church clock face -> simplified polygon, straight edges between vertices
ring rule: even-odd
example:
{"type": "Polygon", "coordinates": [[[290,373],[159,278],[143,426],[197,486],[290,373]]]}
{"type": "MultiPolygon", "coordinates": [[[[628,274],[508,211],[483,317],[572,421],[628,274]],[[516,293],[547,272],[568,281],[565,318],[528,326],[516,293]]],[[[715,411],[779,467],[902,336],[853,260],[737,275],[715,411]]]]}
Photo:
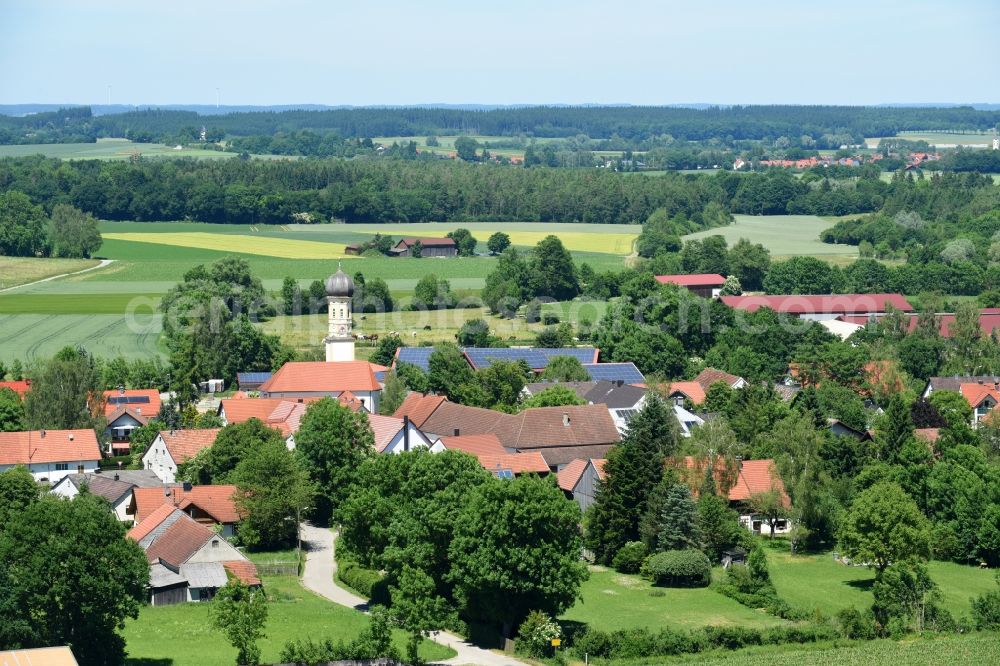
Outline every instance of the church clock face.
{"type": "Polygon", "coordinates": [[[340,325],[337,330],[338,334],[342,336],[346,334],[346,326],[342,325],[340,325]]]}

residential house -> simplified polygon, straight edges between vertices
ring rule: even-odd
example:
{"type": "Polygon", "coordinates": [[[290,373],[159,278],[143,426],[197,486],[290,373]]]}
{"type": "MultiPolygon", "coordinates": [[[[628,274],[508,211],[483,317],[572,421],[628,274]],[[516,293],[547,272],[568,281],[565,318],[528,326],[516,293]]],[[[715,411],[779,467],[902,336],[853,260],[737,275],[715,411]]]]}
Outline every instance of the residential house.
{"type": "Polygon", "coordinates": [[[437,443],[441,450],[456,450],[475,456],[483,468],[489,471],[499,478],[512,478],[529,472],[544,476],[549,474],[550,468],[539,451],[530,451],[518,453],[510,453],[501,443],[497,436],[493,433],[477,435],[456,435],[440,438],[437,443]]]}
{"type": "Polygon", "coordinates": [[[436,453],[443,449],[440,445],[433,441],[411,422],[407,416],[400,418],[375,414],[368,414],[367,418],[374,435],[376,452],[390,454],[398,454],[418,448],[424,448],[436,453]]]}
{"type": "Polygon", "coordinates": [[[89,492],[107,500],[113,512],[120,521],[131,522],[134,517],[127,512],[131,506],[134,487],[159,487],[162,481],[149,470],[124,470],[101,473],[99,469],[96,473],[86,474],[70,474],[64,477],[52,487],[51,492],[56,495],[71,499],[79,494],[82,488],[86,487],[89,492]]]}
{"type": "Polygon", "coordinates": [[[144,469],[151,470],[165,483],[175,483],[179,465],[192,458],[203,449],[212,446],[220,430],[218,427],[208,429],[195,429],[160,431],[142,457],[142,465],[144,469]]]}
{"type": "Polygon", "coordinates": [[[173,485],[151,488],[134,488],[133,498],[128,510],[128,515],[133,516],[136,523],[141,523],[163,505],[179,509],[197,522],[210,526],[218,526],[220,534],[226,538],[234,536],[240,518],[235,499],[238,491],[236,485],[203,485],[193,486],[187,483],[180,485],[173,485]]]}
{"type": "Polygon", "coordinates": [[[412,247],[419,242],[421,248],[421,257],[453,257],[458,256],[458,247],[453,238],[411,237],[404,237],[390,251],[390,256],[403,257],[412,257],[412,247]]]}
{"type": "Polygon", "coordinates": [[[287,362],[268,380],[260,386],[261,397],[270,398],[309,398],[338,397],[348,392],[363,404],[366,410],[373,414],[378,412],[381,385],[376,376],[376,372],[385,371],[385,367],[363,361],[349,361],[321,362],[287,362]]]}
{"type": "Polygon", "coordinates": [[[752,312],[764,307],[782,313],[809,320],[820,321],[837,318],[844,315],[877,317],[885,314],[889,305],[904,313],[913,313],[914,309],[901,294],[882,293],[876,294],[791,295],[753,296],[722,296],[721,301],[732,308],[752,312]]]}
{"type": "Polygon", "coordinates": [[[693,274],[679,275],[658,275],[654,277],[660,284],[673,284],[686,288],[694,294],[706,298],[718,297],[725,282],[725,277],[719,274],[693,274]]]}
{"type": "Polygon", "coordinates": [[[70,473],[92,473],[97,470],[102,454],[94,430],[42,430],[11,432],[0,432],[0,473],[21,464],[26,467],[36,481],[54,484],[70,473]]]}
{"type": "Polygon", "coordinates": [[[962,384],[1000,385],[1000,375],[974,375],[964,376],[954,375],[952,376],[946,376],[930,377],[921,397],[928,398],[935,391],[945,390],[960,393],[962,384]]]}
{"type": "Polygon", "coordinates": [[[602,381],[584,382],[540,382],[526,385],[524,392],[527,396],[535,395],[549,388],[560,386],[574,391],[580,399],[584,400],[589,404],[605,405],[620,433],[624,434],[629,421],[642,407],[648,390],[643,387],[627,384],[621,381],[602,381]]]}
{"type": "Polygon", "coordinates": [[[686,403],[697,407],[705,402],[706,396],[706,392],[702,384],[696,381],[676,381],[669,384],[666,390],[668,400],[677,406],[683,407],[686,403]]]}
{"type": "MultiPolygon", "coordinates": [[[[728,499],[731,507],[737,511],[741,524],[752,532],[764,535],[771,535],[770,527],[762,516],[754,512],[750,504],[751,496],[774,491],[779,493],[782,502],[786,508],[791,508],[791,503],[772,459],[738,461],[735,468],[730,470],[722,459],[718,459],[713,470],[718,484],[722,487],[729,486],[728,499]]],[[[688,479],[696,486],[691,490],[697,493],[697,487],[704,478],[706,461],[687,456],[680,463],[690,472],[688,479]]],[[[774,534],[786,534],[791,530],[792,524],[791,520],[784,518],[776,521],[774,534]]]]}
{"type": "Polygon", "coordinates": [[[830,418],[828,421],[828,430],[836,436],[845,437],[852,437],[859,441],[865,441],[873,439],[869,431],[856,429],[837,419],[830,418]]]}
{"type": "Polygon", "coordinates": [[[604,471],[605,459],[575,459],[558,472],[558,485],[569,497],[578,503],[582,511],[586,511],[595,501],[600,481],[604,480],[604,471]]]}
{"type": "Polygon", "coordinates": [[[0,381],[0,389],[7,388],[17,393],[22,400],[24,399],[26,394],[30,391],[31,385],[31,379],[24,379],[26,380],[10,381],[0,381]]]}
{"type": "Polygon", "coordinates": [[[160,393],[154,389],[122,389],[104,391],[106,427],[105,436],[110,442],[108,451],[109,455],[126,455],[130,449],[129,441],[133,430],[146,424],[159,413],[161,406],[160,393]]]}
{"type": "Polygon", "coordinates": [[[960,385],[959,390],[972,409],[972,425],[976,426],[988,416],[1000,401],[1000,384],[977,383],[964,383],[960,385]]]}
{"type": "Polygon", "coordinates": [[[411,422],[431,438],[448,437],[457,431],[463,434],[495,434],[502,445],[510,452],[539,451],[552,471],[556,471],[575,458],[588,457],[602,457],[621,437],[605,405],[583,405],[539,408],[530,408],[516,414],[509,414],[482,408],[459,405],[439,396],[426,396],[412,392],[395,413],[396,417],[408,416],[411,422]]]}
{"type": "Polygon", "coordinates": [[[259,586],[261,582],[253,565],[244,555],[208,526],[200,523],[179,509],[167,505],[160,508],[130,530],[127,537],[136,541],[145,550],[150,567],[150,602],[153,607],[193,601],[207,601],[214,597],[218,590],[226,584],[232,575],[250,586],[259,586]]]}
{"type": "Polygon", "coordinates": [[[701,386],[706,394],[711,386],[717,383],[723,383],[731,389],[736,390],[742,389],[748,385],[747,379],[719,370],[710,367],[702,370],[693,380],[701,386]]]}

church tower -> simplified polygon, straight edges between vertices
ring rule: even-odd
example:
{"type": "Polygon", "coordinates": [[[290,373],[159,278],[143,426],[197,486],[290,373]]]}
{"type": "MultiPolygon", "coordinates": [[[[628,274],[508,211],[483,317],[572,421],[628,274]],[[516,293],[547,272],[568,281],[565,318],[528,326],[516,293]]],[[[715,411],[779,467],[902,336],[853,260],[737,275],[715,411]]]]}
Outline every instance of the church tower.
{"type": "Polygon", "coordinates": [[[354,361],[355,357],[354,340],[352,332],[352,298],[354,291],[354,282],[338,265],[338,271],[327,279],[325,285],[329,310],[328,321],[328,336],[324,339],[327,362],[354,361]]]}

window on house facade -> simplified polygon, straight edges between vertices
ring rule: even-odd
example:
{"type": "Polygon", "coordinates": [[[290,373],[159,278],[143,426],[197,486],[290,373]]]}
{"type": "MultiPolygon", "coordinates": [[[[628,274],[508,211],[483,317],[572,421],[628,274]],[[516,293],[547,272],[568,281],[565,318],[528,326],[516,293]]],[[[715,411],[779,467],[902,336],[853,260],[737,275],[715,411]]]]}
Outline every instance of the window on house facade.
{"type": "Polygon", "coordinates": [[[68,471],[68,463],[56,463],[54,468],[58,471],[68,471]]]}

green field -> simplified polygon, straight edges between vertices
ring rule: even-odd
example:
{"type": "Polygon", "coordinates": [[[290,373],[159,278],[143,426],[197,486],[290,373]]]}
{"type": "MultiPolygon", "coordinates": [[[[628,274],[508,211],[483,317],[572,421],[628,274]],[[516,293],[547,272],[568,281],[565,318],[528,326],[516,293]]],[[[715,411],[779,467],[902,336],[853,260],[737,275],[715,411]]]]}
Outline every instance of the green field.
{"type": "Polygon", "coordinates": [[[747,608],[709,588],[654,588],[650,582],[637,576],[624,575],[602,567],[592,567],[590,579],[583,585],[581,599],[561,619],[587,624],[605,631],[639,627],[646,627],[654,630],[666,626],[677,628],[693,628],[710,625],[736,625],[760,628],[770,627],[788,623],[761,611],[747,608]],[[653,596],[654,589],[659,596],[653,596]]]}
{"type": "MultiPolygon", "coordinates": [[[[829,617],[842,608],[854,606],[860,609],[872,605],[870,588],[875,572],[865,568],[845,566],[835,561],[830,554],[810,556],[792,556],[787,552],[770,550],[768,554],[771,577],[780,596],[795,606],[818,610],[829,617]]],[[[971,598],[994,588],[994,572],[952,563],[932,561],[928,565],[931,578],[938,584],[943,596],[943,605],[956,617],[969,614],[971,598]]]]}
{"type": "Polygon", "coordinates": [[[224,159],[234,157],[237,153],[220,151],[206,150],[194,147],[187,147],[177,151],[174,146],[154,143],[134,143],[125,139],[100,139],[95,143],[48,144],[8,145],[0,146],[0,158],[40,155],[47,157],[66,159],[83,159],[122,160],[129,159],[135,152],[145,157],[170,156],[168,157],[191,157],[201,159],[224,159]]]}
{"type": "MultiPolygon", "coordinates": [[[[221,633],[212,627],[209,612],[211,603],[188,603],[161,607],[143,607],[137,620],[127,620],[123,635],[127,642],[128,663],[132,666],[199,666],[205,664],[231,664],[235,662],[236,652],[221,633]]],[[[314,640],[328,639],[350,641],[364,629],[368,620],[359,612],[337,605],[302,588],[296,577],[264,577],[264,586],[269,598],[269,615],[264,638],[260,643],[263,663],[277,663],[280,651],[287,641],[310,638],[314,640]]],[[[455,654],[452,649],[424,640],[420,651],[422,658],[429,660],[447,659],[455,654]]],[[[405,649],[405,637],[401,631],[396,631],[395,641],[401,652],[405,649]]]]}
{"type": "Polygon", "coordinates": [[[827,244],[820,241],[819,236],[822,231],[831,226],[833,222],[816,216],[802,215],[762,216],[735,215],[735,224],[698,232],[684,236],[685,240],[704,238],[708,236],[719,235],[723,236],[731,246],[741,238],[746,238],[752,242],[762,244],[771,251],[772,258],[806,255],[839,262],[843,262],[856,258],[858,254],[857,247],[848,245],[827,244]]]}
{"type": "MultiPolygon", "coordinates": [[[[866,642],[846,642],[756,647],[733,651],[722,650],[680,657],[648,658],[640,660],[591,660],[591,663],[619,666],[643,666],[696,663],[703,666],[951,666],[992,666],[1000,662],[1000,636],[994,633],[977,633],[964,636],[951,635],[941,636],[910,637],[902,641],[882,640],[866,642]]],[[[569,661],[574,666],[584,663],[580,661],[569,661]]]]}
{"type": "Polygon", "coordinates": [[[0,360],[8,363],[16,358],[25,361],[49,357],[63,347],[69,345],[79,345],[100,356],[110,357],[120,355],[130,358],[150,358],[159,353],[157,342],[161,330],[160,317],[140,310],[134,317],[115,314],[60,314],[56,315],[34,314],[0,315],[0,360]]]}
{"type": "MultiPolygon", "coordinates": [[[[992,145],[993,133],[959,133],[920,131],[904,132],[899,133],[896,137],[884,137],[890,140],[894,138],[916,141],[926,141],[933,146],[944,147],[966,146],[987,147],[992,145]]],[[[869,148],[876,148],[882,137],[865,138],[866,144],[869,148]]]]}
{"type": "Polygon", "coordinates": [[[88,259],[70,259],[0,256],[0,290],[56,276],[88,269],[99,264],[98,260],[88,259]]]}

